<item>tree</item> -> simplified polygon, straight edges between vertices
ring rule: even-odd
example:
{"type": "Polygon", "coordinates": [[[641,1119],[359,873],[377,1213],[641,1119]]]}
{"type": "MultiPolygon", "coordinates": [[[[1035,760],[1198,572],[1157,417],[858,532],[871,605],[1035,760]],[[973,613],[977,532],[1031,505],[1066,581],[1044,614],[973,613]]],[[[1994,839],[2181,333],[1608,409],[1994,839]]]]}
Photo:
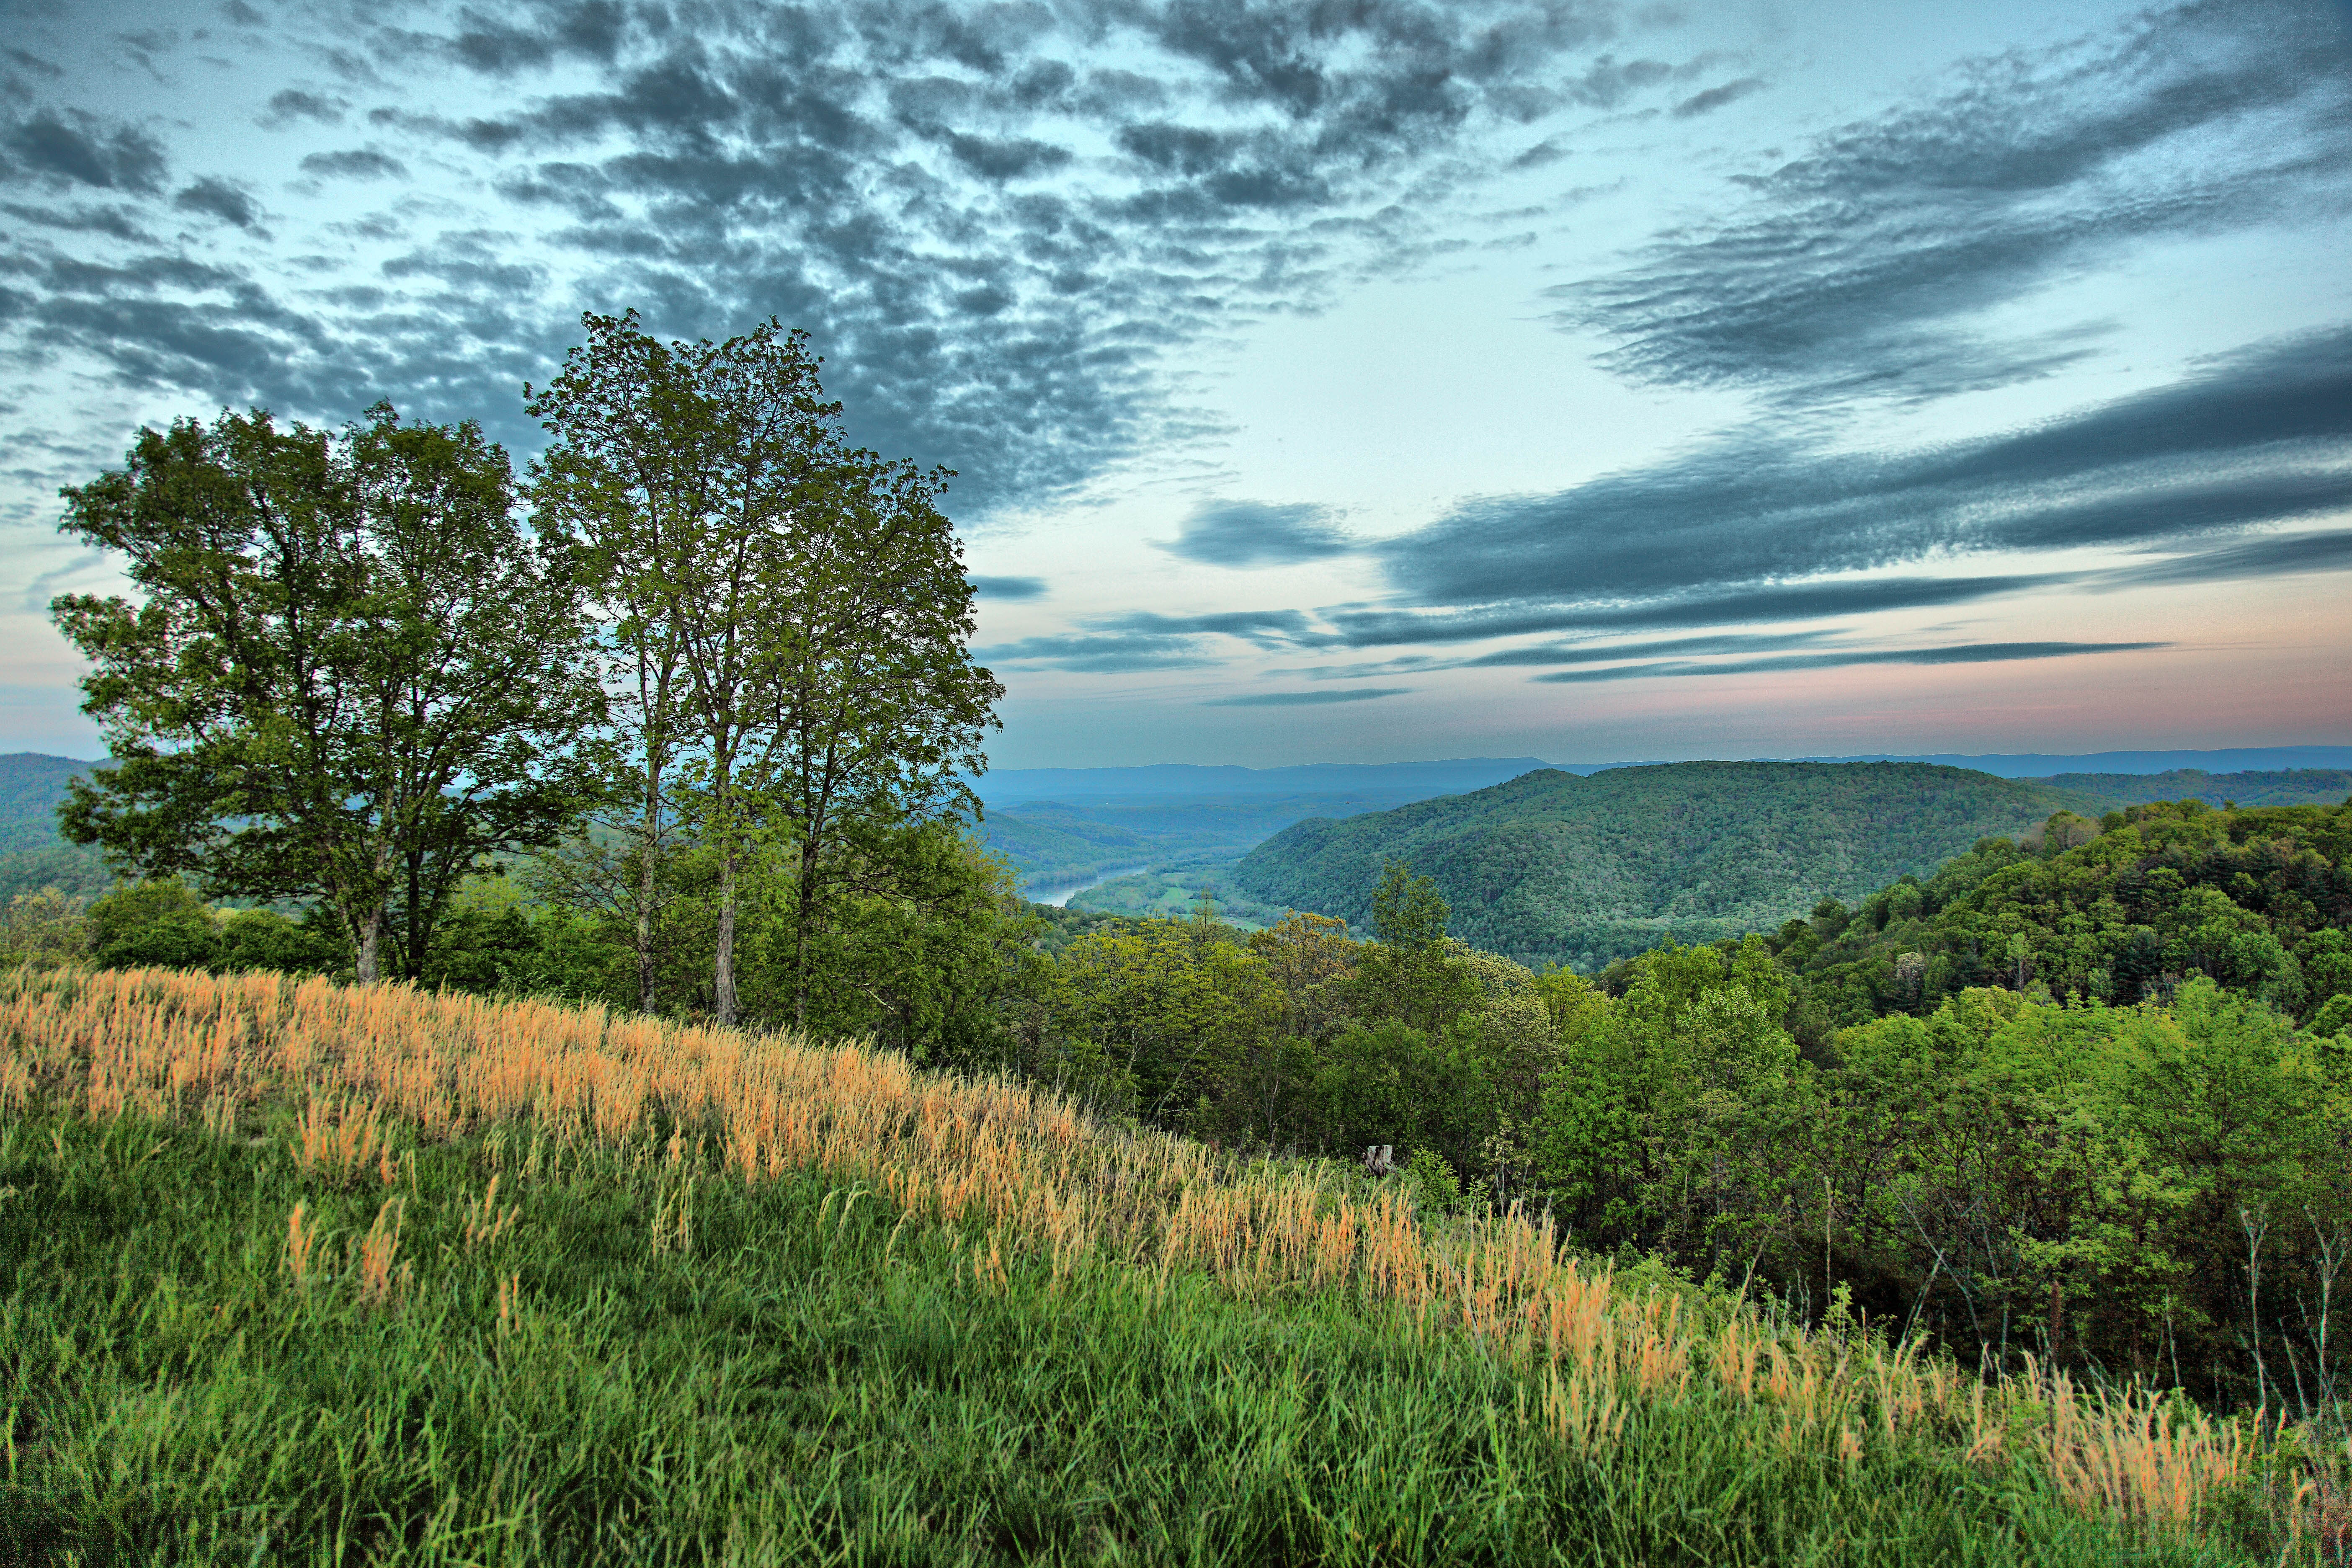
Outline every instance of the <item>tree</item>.
{"type": "Polygon", "coordinates": [[[757,846],[772,844],[792,856],[793,884],[793,1019],[803,1027],[835,897],[883,895],[898,874],[877,843],[912,843],[902,829],[980,810],[964,779],[985,769],[979,743],[1003,689],[969,659],[972,596],[951,527],[934,504],[949,475],[850,447],[838,428],[839,404],[825,403],[804,334],[770,321],[723,343],[656,343],[631,315],[584,318],[591,339],[530,405],[556,439],[539,471],[541,502],[589,534],[600,596],[615,617],[614,643],[645,694],[634,704],[633,786],[639,792],[646,896],[666,805],[660,769],[677,759],[677,814],[716,850],[718,917],[710,1007],[721,1023],[738,1016],[737,883],[757,846]]]}
{"type": "Polygon", "coordinates": [[[584,540],[593,590],[607,623],[607,678],[623,744],[614,759],[627,853],[614,856],[593,842],[550,873],[576,890],[594,888],[631,933],[639,1010],[656,1010],[665,855],[675,816],[671,775],[688,723],[685,659],[688,619],[679,601],[709,584],[690,572],[697,554],[709,551],[719,467],[707,448],[708,417],[697,395],[695,350],[670,347],[642,332],[632,311],[619,317],[583,314],[588,342],[571,350],[556,380],[538,392],[525,384],[526,406],[555,439],[532,467],[532,494],[540,516],[584,540]]]}
{"type": "Polygon", "coordinates": [[[142,600],[64,595],[51,605],[62,631],[96,666],[81,684],[117,762],[72,784],[59,814],[68,837],[100,846],[117,867],[149,876],[195,873],[212,896],[324,900],[351,933],[361,984],[378,978],[386,934],[397,941],[403,973],[419,975],[448,893],[488,854],[552,842],[580,816],[585,786],[578,748],[604,709],[586,658],[581,596],[567,542],[520,529],[508,458],[474,426],[404,425],[384,403],[339,435],[275,421],[264,411],[142,431],[122,468],[67,490],[63,531],[121,553],[142,600]]]}
{"type": "Polygon", "coordinates": [[[1356,980],[1369,1013],[1400,1020],[1430,1034],[1441,1031],[1457,1012],[1476,1005],[1480,993],[1472,980],[1450,963],[1445,927],[1451,910],[1431,878],[1414,876],[1407,866],[1390,864],[1372,895],[1374,923],[1379,942],[1362,952],[1356,980]]]}

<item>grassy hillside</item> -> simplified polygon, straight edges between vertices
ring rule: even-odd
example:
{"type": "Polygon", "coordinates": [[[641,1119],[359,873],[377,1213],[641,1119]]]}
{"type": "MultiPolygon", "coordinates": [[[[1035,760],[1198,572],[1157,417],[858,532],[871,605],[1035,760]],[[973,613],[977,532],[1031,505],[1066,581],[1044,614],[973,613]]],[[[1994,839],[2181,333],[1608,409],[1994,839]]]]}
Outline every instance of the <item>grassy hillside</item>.
{"type": "Polygon", "coordinates": [[[2339,1479],[2326,1465],[2183,1407],[2084,1395],[2063,1382],[1990,1386],[1850,1329],[1808,1331],[1723,1293],[1590,1266],[1521,1216],[1440,1220],[1406,1188],[1336,1167],[1241,1163],[1174,1138],[1118,1130],[1019,1085],[930,1078],[895,1058],[520,1003],[152,972],[26,975],[0,978],[0,1393],[5,1414],[0,1555],[12,1562],[724,1563],[2244,1563],[2319,1561],[2339,1479]]]}
{"type": "Polygon", "coordinates": [[[1671,939],[1692,943],[1782,921],[1827,896],[1853,900],[1908,870],[1928,871],[1987,835],[2016,833],[2079,801],[2050,786],[1920,763],[1697,763],[1612,770],[1583,777],[1547,770],[1488,789],[1339,822],[1305,821],[1277,835],[1240,861],[1234,880],[1260,899],[1366,922],[1370,891],[1391,860],[1432,878],[1453,909],[1452,931],[1475,946],[1531,961],[1549,959],[1591,967],[1671,939]]]}

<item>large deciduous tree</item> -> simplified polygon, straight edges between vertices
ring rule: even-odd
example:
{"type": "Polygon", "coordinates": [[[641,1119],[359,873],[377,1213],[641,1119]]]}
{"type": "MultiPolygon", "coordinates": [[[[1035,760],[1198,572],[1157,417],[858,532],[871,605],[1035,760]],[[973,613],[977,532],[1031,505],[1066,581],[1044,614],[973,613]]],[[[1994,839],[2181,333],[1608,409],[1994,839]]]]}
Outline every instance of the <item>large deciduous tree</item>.
{"type": "Polygon", "coordinates": [[[405,425],[383,403],[340,434],[277,422],[261,411],[142,431],[122,468],[65,492],[63,531],[120,553],[140,599],[68,595],[51,605],[58,625],[95,666],[81,685],[114,757],[59,808],[68,837],[100,845],[118,868],[147,875],[194,872],[215,896],[321,899],[349,928],[362,983],[378,979],[389,935],[404,974],[419,976],[448,893],[488,854],[555,842],[579,816],[585,785],[581,743],[604,722],[572,546],[521,528],[507,455],[472,426],[405,425]]]}
{"type": "MultiPolygon", "coordinates": [[[[635,802],[643,908],[650,908],[665,823],[685,821],[716,857],[717,927],[709,1005],[722,1023],[738,1016],[737,882],[761,846],[789,856],[793,879],[792,1019],[805,1027],[834,901],[843,892],[886,897],[900,879],[887,846],[908,842],[900,828],[979,810],[965,780],[986,766],[980,743],[1003,689],[969,658],[973,598],[952,528],[935,504],[949,476],[850,447],[839,429],[839,405],[825,402],[805,336],[770,321],[723,343],[658,343],[630,314],[583,318],[589,339],[530,405],[554,438],[536,474],[539,505],[587,537],[632,723],[628,786],[635,802]]],[[[641,1000],[650,1000],[649,927],[640,914],[641,1000]]]]}

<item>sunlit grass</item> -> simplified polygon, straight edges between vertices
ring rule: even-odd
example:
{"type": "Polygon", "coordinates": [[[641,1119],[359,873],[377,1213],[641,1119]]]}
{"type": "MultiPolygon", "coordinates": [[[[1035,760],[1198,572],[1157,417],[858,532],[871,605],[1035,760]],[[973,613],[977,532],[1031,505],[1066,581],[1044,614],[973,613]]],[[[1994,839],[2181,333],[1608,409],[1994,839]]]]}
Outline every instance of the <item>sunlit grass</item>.
{"type": "Polygon", "coordinates": [[[2048,1375],[1990,1385],[1913,1348],[1800,1325],[1653,1279],[1634,1285],[1563,1252],[1541,1218],[1424,1219],[1403,1193],[1337,1168],[1234,1161],[1180,1139],[1108,1126],[1022,1084],[927,1076],[896,1057],[557,1007],[252,976],[15,974],[0,981],[0,1169],[10,1539],[24,1552],[481,1562],[656,1556],[698,1560],[1870,1562],[2312,1561],[2331,1541],[2319,1471],[2305,1492],[2242,1424],[2048,1375]]]}

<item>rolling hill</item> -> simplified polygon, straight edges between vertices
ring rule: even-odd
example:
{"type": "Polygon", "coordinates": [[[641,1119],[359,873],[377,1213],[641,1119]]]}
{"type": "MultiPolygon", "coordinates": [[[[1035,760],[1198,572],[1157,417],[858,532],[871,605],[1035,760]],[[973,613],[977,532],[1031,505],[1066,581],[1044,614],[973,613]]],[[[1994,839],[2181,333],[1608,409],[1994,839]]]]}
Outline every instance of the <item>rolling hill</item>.
{"type": "Polygon", "coordinates": [[[2352,794],[2352,769],[2314,767],[2276,770],[2252,770],[2219,774],[2193,767],[2152,773],[2066,773],[2029,781],[2083,795],[2105,811],[2157,800],[2174,801],[2197,798],[2216,808],[2233,805],[2246,808],[2340,804],[2352,794]]]}
{"type": "Polygon", "coordinates": [[[56,807],[65,795],[68,780],[90,769],[90,762],[32,752],[0,754],[0,905],[14,896],[52,886],[78,899],[94,896],[111,885],[112,879],[95,847],[69,844],[58,834],[56,807]]]}
{"type": "Polygon", "coordinates": [[[1453,908],[1452,932],[1475,945],[1528,961],[1553,960],[1588,968],[1672,939],[1690,943],[1778,924],[1829,896],[1851,901],[1908,871],[1929,872],[1983,837],[2019,834],[2061,809],[2083,810],[2094,804],[2071,792],[1951,767],[1917,763],[1696,763],[1612,770],[1585,777],[1544,769],[1488,789],[1339,821],[1304,820],[1276,835],[1240,861],[1234,882],[1266,900],[1369,923],[1370,890],[1391,860],[1433,878],[1453,908]]]}

